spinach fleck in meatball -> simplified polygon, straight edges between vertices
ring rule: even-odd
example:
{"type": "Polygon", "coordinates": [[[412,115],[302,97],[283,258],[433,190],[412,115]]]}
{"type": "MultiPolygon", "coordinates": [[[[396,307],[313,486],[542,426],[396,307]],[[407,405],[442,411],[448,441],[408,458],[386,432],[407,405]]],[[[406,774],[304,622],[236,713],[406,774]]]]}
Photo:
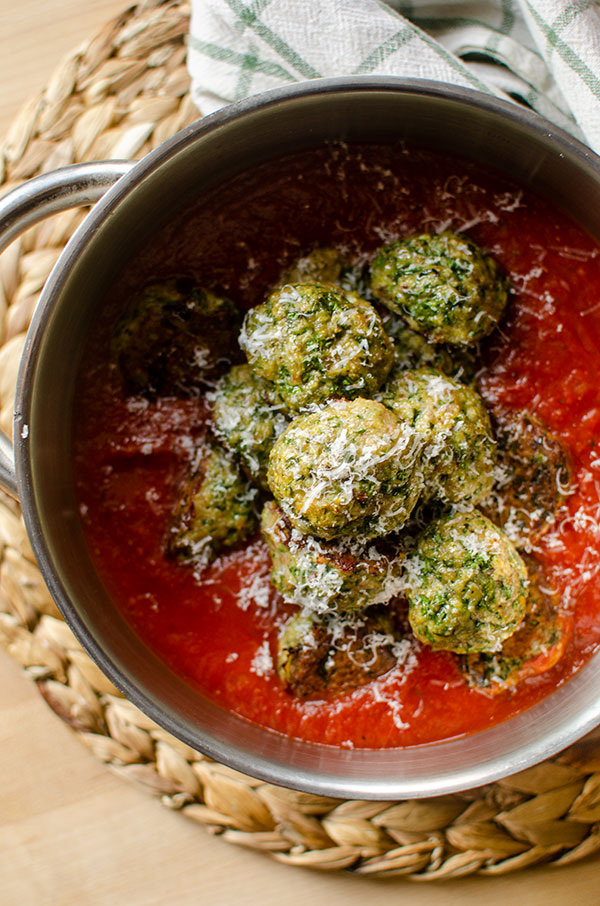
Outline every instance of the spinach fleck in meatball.
{"type": "Polygon", "coordinates": [[[321,403],[332,398],[348,398],[372,394],[385,380],[393,361],[392,345],[383,328],[380,317],[372,306],[358,295],[329,284],[290,284],[279,288],[246,315],[239,341],[256,373],[271,383],[291,413],[297,413],[312,403],[321,403]]]}
{"type": "Polygon", "coordinates": [[[473,653],[460,657],[460,665],[470,684],[483,689],[493,695],[513,687],[526,678],[544,673],[556,664],[563,655],[570,637],[571,619],[560,610],[560,595],[549,589],[549,582],[541,563],[535,558],[525,555],[524,560],[529,574],[529,586],[525,617],[513,635],[503,642],[498,651],[473,653]]]}
{"type": "Polygon", "coordinates": [[[323,615],[302,611],[287,621],[278,645],[277,667],[280,678],[288,689],[301,698],[314,698],[350,690],[359,687],[393,669],[402,652],[400,636],[391,608],[370,608],[361,614],[323,615]]]}
{"type": "Polygon", "coordinates": [[[435,649],[447,650],[462,654],[484,651],[495,651],[517,628],[525,616],[528,588],[528,578],[525,564],[505,534],[480,513],[474,512],[446,516],[431,524],[418,539],[415,553],[407,559],[407,595],[409,603],[409,621],[415,635],[419,640],[435,649]]]}
{"type": "Polygon", "coordinates": [[[363,545],[345,538],[337,542],[324,542],[293,529],[279,507],[270,500],[264,506],[261,519],[261,528],[272,558],[272,583],[288,602],[295,603],[308,610],[322,613],[333,610],[341,612],[360,610],[370,605],[387,603],[403,590],[402,571],[403,551],[385,552],[372,545],[363,545]]]}
{"type": "Polygon", "coordinates": [[[508,298],[506,279],[502,276],[494,259],[484,254],[475,243],[463,236],[447,232],[436,234],[422,234],[394,242],[381,248],[372,262],[371,271],[371,290],[387,306],[405,317],[410,327],[422,334],[432,342],[470,346],[491,333],[500,319],[508,298]]]}
{"type": "Polygon", "coordinates": [[[329,403],[325,408],[294,419],[276,442],[271,453],[267,475],[269,487],[292,525],[301,532],[328,539],[344,536],[372,538],[397,530],[406,522],[422,490],[422,485],[415,464],[418,439],[410,426],[402,425],[393,412],[378,402],[359,398],[353,401],[339,400],[329,403]]]}
{"type": "Polygon", "coordinates": [[[179,498],[167,539],[167,549],[170,555],[184,562],[189,562],[200,570],[213,560],[219,552],[237,545],[245,540],[255,531],[257,524],[256,505],[257,489],[248,482],[229,453],[216,444],[212,443],[199,450],[180,490],[179,498]]]}
{"type": "Polygon", "coordinates": [[[263,488],[267,490],[266,474],[269,455],[275,441],[289,423],[281,409],[281,403],[274,394],[271,385],[255,374],[249,365],[235,365],[218,383],[213,400],[213,422],[216,436],[238,460],[249,477],[263,488]]]}
{"type": "Polygon", "coordinates": [[[234,303],[196,285],[192,279],[181,277],[150,284],[133,300],[128,310],[117,326],[112,343],[113,353],[128,392],[141,394],[151,397],[158,395],[189,396],[208,386],[234,361],[239,358],[237,335],[241,318],[234,303]]]}
{"type": "Polygon", "coordinates": [[[550,433],[540,420],[526,413],[520,413],[497,407],[493,412],[492,424],[497,442],[498,464],[494,473],[495,483],[491,494],[482,502],[481,509],[490,519],[501,526],[518,548],[526,548],[546,531],[555,519],[557,511],[569,492],[571,476],[571,465],[569,455],[558,439],[550,433]]]}
{"type": "Polygon", "coordinates": [[[421,440],[420,466],[422,471],[426,497],[453,503],[465,502],[476,504],[489,494],[492,486],[495,460],[495,444],[488,415],[482,399],[475,390],[432,369],[425,368],[396,373],[377,397],[387,406],[393,410],[401,422],[412,427],[421,440]]]}

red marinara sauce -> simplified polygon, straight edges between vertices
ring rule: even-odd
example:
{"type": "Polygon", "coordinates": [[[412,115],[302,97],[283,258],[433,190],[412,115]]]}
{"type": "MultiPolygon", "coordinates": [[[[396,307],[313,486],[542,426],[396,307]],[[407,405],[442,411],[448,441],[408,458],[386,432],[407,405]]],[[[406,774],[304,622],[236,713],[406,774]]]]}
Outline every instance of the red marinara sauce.
{"type": "Polygon", "coordinates": [[[124,616],[145,643],[194,689],[248,720],[290,736],[326,744],[353,747],[411,746],[476,732],[528,708],[567,680],[600,644],[600,381],[600,250],[596,242],[550,202],[473,163],[400,147],[332,145],[272,162],[235,179],[161,229],[131,263],[109,295],[103,320],[84,356],[77,393],[74,468],[82,522],[96,570],[124,616]],[[535,552],[560,597],[563,620],[571,628],[565,653],[554,668],[494,697],[467,685],[452,654],[432,651],[411,638],[403,663],[363,688],[329,699],[301,701],[283,689],[272,665],[277,635],[291,610],[269,584],[269,556],[259,535],[242,549],[223,555],[197,580],[191,568],[164,557],[163,542],[179,484],[194,445],[202,438],[211,415],[206,400],[126,398],[110,356],[110,337],[116,315],[136,287],[175,273],[194,273],[203,285],[223,291],[245,309],[261,301],[282,270],[317,245],[335,245],[368,262],[377,246],[398,236],[445,229],[463,231],[497,259],[511,279],[513,295],[507,315],[485,348],[480,390],[486,402],[537,415],[571,452],[574,489],[554,525],[536,545],[535,552]]]}

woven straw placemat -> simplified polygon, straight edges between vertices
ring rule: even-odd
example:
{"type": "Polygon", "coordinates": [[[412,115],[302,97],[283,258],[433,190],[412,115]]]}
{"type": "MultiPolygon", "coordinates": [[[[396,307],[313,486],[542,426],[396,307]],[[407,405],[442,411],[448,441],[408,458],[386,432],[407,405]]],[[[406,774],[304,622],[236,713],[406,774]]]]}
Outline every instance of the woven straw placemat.
{"type": "MultiPolygon", "coordinates": [[[[165,732],[120,695],[83,651],[60,616],[38,571],[16,503],[3,494],[0,498],[0,644],[21,664],[51,708],[71,727],[79,739],[118,774],[138,784],[165,804],[230,842],[267,853],[288,864],[374,876],[404,875],[414,880],[438,880],[471,874],[500,875],[543,862],[565,866],[600,849],[600,732],[592,734],[557,757],[509,779],[458,795],[402,802],[341,801],[287,790],[250,778],[203,757],[165,732]]],[[[181,0],[149,0],[131,8],[106,26],[90,43],[67,58],[51,78],[45,92],[25,106],[11,128],[0,159],[2,193],[35,174],[71,163],[108,158],[137,158],[198,117],[189,97],[184,55],[190,8],[181,0]]],[[[10,434],[17,367],[28,323],[47,274],[85,212],[59,214],[30,230],[0,257],[0,427],[10,434]]]]}

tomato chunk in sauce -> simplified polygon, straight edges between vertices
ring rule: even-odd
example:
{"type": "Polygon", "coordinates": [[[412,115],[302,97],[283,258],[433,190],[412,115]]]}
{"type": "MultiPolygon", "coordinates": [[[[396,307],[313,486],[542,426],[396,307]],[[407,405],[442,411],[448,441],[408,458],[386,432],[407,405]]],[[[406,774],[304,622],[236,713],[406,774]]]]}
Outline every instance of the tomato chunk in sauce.
{"type": "Polygon", "coordinates": [[[130,264],[108,296],[102,322],[83,358],[77,401],[74,465],[81,518],[96,570],[124,616],[144,642],[193,688],[244,718],[278,732],[309,741],[346,747],[393,747],[417,745],[479,731],[524,710],[567,681],[600,644],[600,414],[600,249],[595,241],[549,201],[471,162],[399,147],[332,145],[279,160],[238,177],[161,229],[130,264]],[[204,285],[222,290],[244,310],[260,302],[284,269],[316,246],[333,245],[366,262],[380,245],[401,236],[442,230],[463,231],[501,264],[513,288],[508,312],[485,346],[479,388],[486,403],[538,416],[567,449],[573,465],[572,490],[552,527],[535,543],[535,553],[560,601],[561,625],[568,627],[567,649],[554,667],[494,696],[467,684],[452,653],[435,651],[408,637],[395,668],[361,688],[324,699],[301,700],[285,690],[273,667],[277,636],[292,611],[270,584],[268,553],[260,535],[214,561],[198,579],[190,567],[165,557],[164,537],[190,451],[205,435],[210,414],[205,399],[127,397],[109,355],[114,318],[134,290],[150,280],[181,273],[195,273],[204,285]]]}

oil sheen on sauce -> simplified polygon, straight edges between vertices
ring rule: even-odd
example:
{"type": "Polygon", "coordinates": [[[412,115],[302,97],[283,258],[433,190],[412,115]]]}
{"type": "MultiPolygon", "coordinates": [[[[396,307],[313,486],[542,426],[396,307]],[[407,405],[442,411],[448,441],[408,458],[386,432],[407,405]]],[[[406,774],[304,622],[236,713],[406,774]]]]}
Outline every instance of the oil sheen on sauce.
{"type": "Polygon", "coordinates": [[[192,687],[248,720],[303,740],[348,747],[386,747],[415,745],[476,732],[524,710],[562,684],[596,649],[600,641],[600,386],[600,251],[596,242],[551,203],[472,163],[399,147],[330,146],[273,162],[232,181],[161,230],[130,264],[110,294],[103,319],[84,358],[78,389],[74,465],[82,523],[98,573],[122,613],[144,642],[192,687]],[[537,415],[571,452],[575,486],[556,522],[535,548],[573,628],[564,658],[546,674],[525,680],[515,690],[491,697],[466,685],[451,654],[432,651],[413,640],[402,645],[398,667],[369,685],[328,700],[299,701],[283,689],[272,666],[276,636],[291,611],[269,584],[269,559],[261,537],[217,560],[198,581],[190,568],[164,558],[162,544],[176,492],[191,451],[205,431],[209,412],[205,400],[125,398],[108,353],[114,315],[134,288],[153,279],[180,273],[195,273],[203,285],[222,290],[244,309],[260,302],[283,268],[317,245],[335,245],[366,261],[381,243],[420,231],[462,230],[499,261],[514,287],[509,311],[486,347],[480,389],[486,401],[537,415]]]}

